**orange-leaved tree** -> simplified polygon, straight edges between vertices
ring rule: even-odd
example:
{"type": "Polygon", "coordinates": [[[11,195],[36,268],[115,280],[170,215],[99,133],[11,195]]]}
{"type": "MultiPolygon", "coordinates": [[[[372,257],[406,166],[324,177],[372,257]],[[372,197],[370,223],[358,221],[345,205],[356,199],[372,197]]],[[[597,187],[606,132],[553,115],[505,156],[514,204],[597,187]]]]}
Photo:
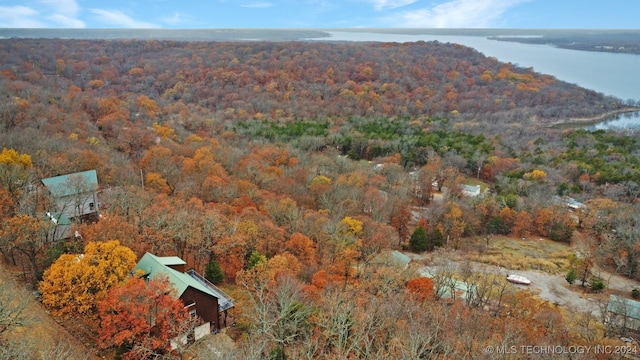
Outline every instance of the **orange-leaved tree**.
{"type": "Polygon", "coordinates": [[[0,229],[0,243],[4,249],[0,250],[6,259],[9,254],[15,263],[15,255],[12,253],[15,249],[28,258],[30,266],[30,276],[35,280],[39,271],[39,259],[48,247],[47,234],[48,227],[46,221],[27,215],[16,215],[5,222],[0,229]]]}
{"type": "Polygon", "coordinates": [[[117,239],[105,242],[89,242],[86,246],[83,254],[63,254],[45,272],[39,287],[42,294],[42,302],[49,307],[55,315],[63,316],[74,314],[85,314],[90,315],[95,313],[98,303],[106,298],[109,290],[114,287],[119,285],[128,278],[136,263],[136,256],[131,249],[121,245],[117,239]]]}
{"type": "Polygon", "coordinates": [[[419,277],[408,281],[406,285],[408,292],[412,295],[415,300],[421,301],[430,300],[434,298],[434,287],[433,280],[428,277],[419,277]]]}
{"type": "Polygon", "coordinates": [[[154,358],[171,352],[171,339],[187,333],[197,323],[197,318],[190,316],[179,298],[167,277],[157,276],[148,282],[141,278],[135,277],[130,278],[127,282],[110,290],[106,299],[99,303],[98,310],[100,325],[98,343],[100,347],[105,348],[112,346],[124,347],[128,352],[124,354],[123,359],[141,359],[154,358]]]}

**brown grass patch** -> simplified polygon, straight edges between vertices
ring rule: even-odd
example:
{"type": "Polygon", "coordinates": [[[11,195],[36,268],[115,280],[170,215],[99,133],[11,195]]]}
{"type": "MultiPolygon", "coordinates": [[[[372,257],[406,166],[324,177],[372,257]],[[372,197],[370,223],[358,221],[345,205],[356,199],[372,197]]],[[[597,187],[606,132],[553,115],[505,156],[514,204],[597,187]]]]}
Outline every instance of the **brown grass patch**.
{"type": "Polygon", "coordinates": [[[522,239],[501,236],[490,238],[487,245],[486,238],[481,238],[475,239],[472,246],[476,249],[475,253],[471,253],[468,257],[470,260],[515,270],[538,270],[550,273],[558,273],[564,271],[568,266],[568,256],[573,252],[567,244],[556,242],[546,239],[539,238],[522,240],[522,239]]]}

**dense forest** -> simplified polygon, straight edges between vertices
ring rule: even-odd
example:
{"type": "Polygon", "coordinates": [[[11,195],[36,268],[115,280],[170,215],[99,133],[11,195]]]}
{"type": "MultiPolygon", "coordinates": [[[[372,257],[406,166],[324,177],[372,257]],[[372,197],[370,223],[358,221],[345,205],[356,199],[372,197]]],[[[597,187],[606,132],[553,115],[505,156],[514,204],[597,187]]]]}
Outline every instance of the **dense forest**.
{"type": "MultiPolygon", "coordinates": [[[[594,264],[638,280],[640,255],[637,198],[640,193],[640,156],[637,132],[562,130],[547,126],[568,119],[625,110],[624,102],[511,64],[505,64],[461,45],[432,42],[402,43],[274,42],[213,42],[2,39],[0,43],[0,224],[0,247],[3,263],[18,272],[25,286],[40,289],[43,301],[59,316],[73,316],[102,330],[87,335],[103,353],[118,346],[142,346],[149,343],[132,338],[117,344],[107,342],[101,301],[114,300],[112,291],[126,291],[141,285],[120,280],[93,286],[78,312],[43,281],[86,261],[68,254],[122,254],[103,261],[126,272],[145,252],[179,257],[234,296],[236,325],[230,332],[238,346],[224,358],[412,359],[486,356],[486,345],[614,343],[594,319],[544,301],[527,292],[507,291],[508,283],[487,274],[443,273],[427,278],[380,257],[391,250],[442,256],[439,251],[473,252],[492,236],[541,237],[568,244],[577,230],[587,238],[585,256],[548,262],[554,272],[577,271],[584,285],[594,264]],[[49,235],[55,224],[43,215],[55,201],[41,190],[40,179],[95,169],[100,183],[101,219],[73,224],[78,236],[54,243],[49,235]],[[442,291],[460,276],[474,285],[473,295],[463,299],[445,297],[442,291]],[[480,185],[482,196],[465,196],[465,185],[480,185]],[[578,212],[566,207],[569,199],[582,203],[578,212]]],[[[145,350],[164,352],[163,344],[145,350]]],[[[1,334],[0,341],[20,350],[1,334]]]]}

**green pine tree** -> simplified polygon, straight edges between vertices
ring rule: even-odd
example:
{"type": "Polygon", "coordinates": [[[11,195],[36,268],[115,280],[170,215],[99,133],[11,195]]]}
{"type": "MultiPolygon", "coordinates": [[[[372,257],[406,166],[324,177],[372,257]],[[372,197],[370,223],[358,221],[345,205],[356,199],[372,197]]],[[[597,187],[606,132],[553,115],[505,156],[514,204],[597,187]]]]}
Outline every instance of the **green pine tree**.
{"type": "Polygon", "coordinates": [[[577,280],[578,276],[578,275],[577,271],[573,268],[571,268],[567,273],[565,277],[566,281],[570,284],[572,285],[577,280]]]}
{"type": "Polygon", "coordinates": [[[409,246],[412,251],[419,252],[426,251],[429,247],[429,243],[427,238],[427,234],[424,228],[418,226],[411,235],[410,239],[409,246]]]}
{"type": "Polygon", "coordinates": [[[218,284],[224,282],[224,274],[219,264],[215,259],[211,259],[207,264],[205,268],[205,273],[204,275],[207,280],[214,284],[218,284]]]}

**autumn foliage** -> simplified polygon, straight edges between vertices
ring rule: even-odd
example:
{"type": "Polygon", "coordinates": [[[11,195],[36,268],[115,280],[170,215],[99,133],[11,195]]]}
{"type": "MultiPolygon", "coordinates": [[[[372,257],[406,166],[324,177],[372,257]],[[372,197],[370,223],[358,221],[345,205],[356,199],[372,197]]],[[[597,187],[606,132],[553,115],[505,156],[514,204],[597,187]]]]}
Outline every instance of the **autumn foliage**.
{"type": "Polygon", "coordinates": [[[434,287],[432,279],[428,277],[420,277],[407,281],[407,289],[418,301],[422,301],[429,300],[434,298],[434,292],[433,294],[434,287]]]}
{"type": "Polygon", "coordinates": [[[27,179],[29,172],[33,165],[31,156],[27,154],[19,154],[16,150],[12,149],[3,148],[0,154],[0,186],[8,191],[16,200],[19,195],[19,192],[27,179]]]}
{"type": "Polygon", "coordinates": [[[45,272],[39,286],[39,290],[42,294],[42,302],[50,308],[54,314],[64,316],[82,314],[91,316],[95,314],[98,304],[107,297],[109,290],[119,285],[128,278],[136,263],[136,256],[129,248],[122,246],[116,239],[111,241],[95,243],[91,242],[86,245],[83,254],[62,254],[45,272]]]}
{"type": "MultiPolygon", "coordinates": [[[[597,115],[624,107],[620,101],[490,57],[464,46],[431,42],[403,43],[253,42],[103,41],[4,39],[0,40],[0,143],[13,145],[0,153],[0,251],[5,262],[36,279],[52,261],[39,286],[43,303],[57,315],[94,317],[98,310],[102,319],[101,344],[163,354],[176,325],[141,317],[154,312],[152,298],[164,285],[133,279],[125,284],[136,261],[144,252],[179,257],[201,274],[209,267],[209,274],[240,294],[235,316],[240,320],[237,357],[354,359],[478,357],[485,345],[534,343],[536,336],[551,344],[581,342],[580,322],[572,325],[558,309],[533,299],[531,294],[503,296],[500,307],[485,296],[480,307],[459,299],[433,299],[433,291],[443,287],[441,279],[410,278],[412,270],[374,263],[381,253],[396,250],[432,251],[441,246],[462,252],[487,250],[477,243],[497,234],[570,241],[576,228],[594,238],[604,266],[636,279],[640,277],[637,217],[640,176],[637,138],[620,134],[549,128],[548,123],[568,117],[597,115]],[[38,179],[86,170],[95,167],[100,185],[98,218],[72,224],[80,237],[51,244],[48,231],[57,225],[42,215],[57,200],[43,195],[38,179]],[[463,185],[481,183],[482,196],[466,196],[463,185]],[[585,202],[588,209],[567,209],[569,196],[585,202]],[[86,245],[82,255],[70,252],[86,245]]],[[[168,318],[180,318],[171,301],[162,297],[168,318]]]]}
{"type": "Polygon", "coordinates": [[[124,355],[124,359],[150,359],[169,352],[171,348],[170,340],[185,333],[195,324],[182,303],[168,279],[158,276],[148,282],[141,278],[132,277],[125,283],[110,290],[107,297],[98,304],[98,315],[100,322],[98,345],[104,348],[112,346],[120,347],[124,346],[129,351],[124,355]]]}

